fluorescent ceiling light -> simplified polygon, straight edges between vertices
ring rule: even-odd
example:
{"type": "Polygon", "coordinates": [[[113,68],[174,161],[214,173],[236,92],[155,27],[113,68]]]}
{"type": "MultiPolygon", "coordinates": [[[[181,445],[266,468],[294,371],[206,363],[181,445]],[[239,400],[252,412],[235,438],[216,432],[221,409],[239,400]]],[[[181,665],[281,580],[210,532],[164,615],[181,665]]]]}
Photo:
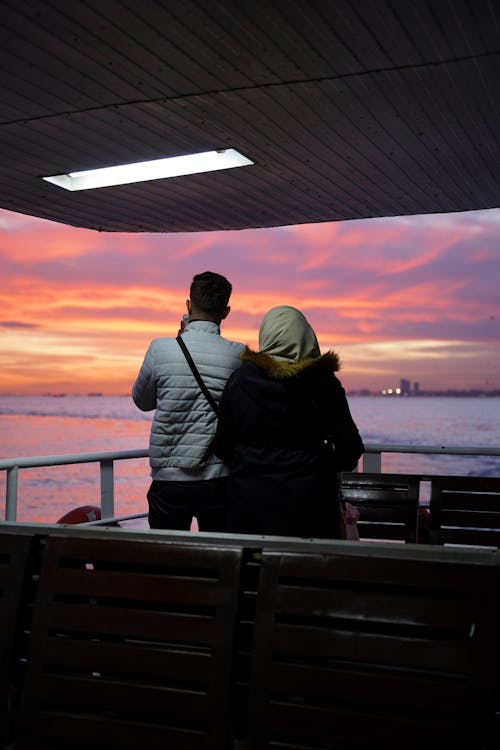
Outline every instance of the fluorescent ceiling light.
{"type": "Polygon", "coordinates": [[[97,169],[45,177],[41,178],[70,191],[83,190],[179,176],[220,170],[249,165],[254,163],[235,150],[230,148],[220,150],[167,158],[97,169]]]}

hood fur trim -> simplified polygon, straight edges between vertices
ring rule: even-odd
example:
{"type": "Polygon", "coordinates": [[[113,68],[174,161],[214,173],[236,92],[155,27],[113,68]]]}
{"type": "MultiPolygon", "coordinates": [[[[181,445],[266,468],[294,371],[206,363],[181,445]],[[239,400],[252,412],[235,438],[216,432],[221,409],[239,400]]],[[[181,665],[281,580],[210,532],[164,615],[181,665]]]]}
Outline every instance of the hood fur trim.
{"type": "Polygon", "coordinates": [[[247,347],[241,356],[242,362],[251,362],[261,369],[270,377],[274,379],[282,379],[295,376],[307,368],[312,367],[319,367],[333,371],[338,371],[340,368],[340,362],[339,357],[335,352],[330,351],[316,358],[310,358],[304,359],[298,362],[285,362],[277,360],[270,356],[261,352],[256,352],[251,350],[247,347]]]}

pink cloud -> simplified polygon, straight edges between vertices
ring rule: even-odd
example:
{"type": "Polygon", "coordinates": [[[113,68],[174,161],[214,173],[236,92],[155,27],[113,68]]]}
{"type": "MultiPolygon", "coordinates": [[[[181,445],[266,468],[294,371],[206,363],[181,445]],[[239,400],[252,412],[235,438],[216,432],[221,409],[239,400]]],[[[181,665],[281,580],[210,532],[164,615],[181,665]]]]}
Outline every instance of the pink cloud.
{"type": "MultiPolygon", "coordinates": [[[[193,274],[208,269],[227,275],[233,284],[232,313],[223,326],[224,334],[255,346],[258,327],[264,313],[275,304],[291,304],[303,310],[317,330],[322,346],[426,340],[461,341],[473,351],[500,339],[500,305],[497,286],[499,255],[500,211],[488,211],[440,216],[405,217],[232,232],[189,234],[108,234],[70,228],[0,210],[2,281],[0,296],[4,335],[9,334],[9,363],[34,353],[30,364],[43,356],[44,340],[57,349],[57,362],[65,359],[65,369],[80,378],[81,362],[104,358],[101,366],[111,379],[117,375],[112,359],[129,347],[120,377],[120,391],[125,381],[133,378],[150,338],[175,334],[193,274]],[[17,328],[28,336],[16,343],[14,333],[17,328]]],[[[444,354],[438,368],[434,360],[432,371],[444,378],[457,364],[444,354]]],[[[422,360],[422,372],[427,373],[427,364],[422,360]]],[[[2,353],[8,350],[2,339],[2,353]]]]}

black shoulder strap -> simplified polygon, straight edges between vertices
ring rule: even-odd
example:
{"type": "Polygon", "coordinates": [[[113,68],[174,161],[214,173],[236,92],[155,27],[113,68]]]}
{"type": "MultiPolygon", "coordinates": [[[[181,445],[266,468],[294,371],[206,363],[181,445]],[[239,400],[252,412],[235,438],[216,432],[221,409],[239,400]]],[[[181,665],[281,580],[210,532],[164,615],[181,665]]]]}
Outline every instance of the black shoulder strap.
{"type": "Polygon", "coordinates": [[[218,406],[213,397],[208,390],[191,356],[189,351],[186,346],[185,343],[180,335],[175,338],[184,354],[192,372],[201,390],[205,396],[208,402],[217,416],[219,411],[218,406]]]}

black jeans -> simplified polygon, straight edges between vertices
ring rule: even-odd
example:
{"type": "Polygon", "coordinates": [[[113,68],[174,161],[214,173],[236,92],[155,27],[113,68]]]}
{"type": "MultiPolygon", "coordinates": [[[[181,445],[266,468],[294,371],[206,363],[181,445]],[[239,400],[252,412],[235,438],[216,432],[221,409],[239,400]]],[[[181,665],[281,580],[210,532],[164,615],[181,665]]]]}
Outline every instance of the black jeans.
{"type": "Polygon", "coordinates": [[[226,513],[227,479],[220,478],[203,481],[163,481],[153,480],[147,494],[149,509],[149,528],[162,529],[189,530],[193,515],[197,518],[200,531],[226,532],[227,528],[226,513]]]}

